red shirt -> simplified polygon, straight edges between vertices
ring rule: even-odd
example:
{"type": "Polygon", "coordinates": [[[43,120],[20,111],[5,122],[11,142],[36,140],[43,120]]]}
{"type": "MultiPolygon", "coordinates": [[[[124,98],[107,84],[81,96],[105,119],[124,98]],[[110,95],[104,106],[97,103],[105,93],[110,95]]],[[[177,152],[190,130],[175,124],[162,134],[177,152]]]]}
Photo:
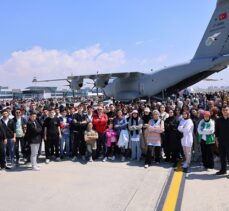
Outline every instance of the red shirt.
{"type": "Polygon", "coordinates": [[[93,125],[98,133],[105,133],[105,132],[107,128],[108,117],[107,115],[103,113],[103,115],[102,113],[100,117],[99,118],[98,114],[95,114],[93,117],[93,122],[92,120],[93,125]]]}

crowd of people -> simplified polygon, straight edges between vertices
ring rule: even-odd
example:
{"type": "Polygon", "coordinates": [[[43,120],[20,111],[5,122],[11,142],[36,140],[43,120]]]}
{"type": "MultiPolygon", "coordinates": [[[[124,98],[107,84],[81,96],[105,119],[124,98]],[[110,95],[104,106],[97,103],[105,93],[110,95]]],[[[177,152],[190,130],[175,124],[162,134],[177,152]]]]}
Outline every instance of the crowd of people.
{"type": "Polygon", "coordinates": [[[10,169],[30,162],[33,170],[41,170],[37,161],[44,155],[46,164],[54,160],[59,162],[64,159],[92,162],[96,160],[105,162],[119,160],[123,162],[127,161],[131,162],[144,160],[144,167],[148,168],[151,164],[158,165],[162,162],[170,162],[175,169],[178,163],[182,162],[183,171],[188,172],[192,161],[202,162],[204,170],[213,169],[215,161],[220,158],[221,168],[216,174],[221,175],[226,174],[229,157],[229,92],[219,92],[208,94],[200,93],[181,96],[173,96],[162,102],[151,100],[147,102],[140,101],[127,104],[123,104],[119,102],[114,102],[106,105],[102,102],[91,99],[81,101],[77,99],[71,103],[67,103],[62,99],[36,100],[16,100],[0,102],[1,115],[0,128],[0,163],[1,169],[10,169]],[[44,153],[42,150],[44,145],[44,153]]]}

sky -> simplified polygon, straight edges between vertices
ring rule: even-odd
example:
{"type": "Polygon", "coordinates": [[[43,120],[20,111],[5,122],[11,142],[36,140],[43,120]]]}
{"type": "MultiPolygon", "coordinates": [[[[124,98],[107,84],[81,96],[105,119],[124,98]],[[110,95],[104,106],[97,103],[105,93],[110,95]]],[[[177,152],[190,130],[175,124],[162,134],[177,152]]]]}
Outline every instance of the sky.
{"type": "MultiPolygon", "coordinates": [[[[23,88],[34,85],[32,81],[33,77],[40,79],[66,78],[71,75],[81,75],[112,72],[129,72],[134,71],[147,72],[187,61],[193,57],[214,10],[216,5],[216,0],[197,0],[187,1],[175,0],[171,1],[165,0],[89,0],[41,0],[37,1],[25,0],[12,0],[8,1],[0,0],[0,85],[12,88],[23,88]]],[[[229,85],[229,70],[227,69],[211,78],[222,79],[218,82],[201,82],[196,86],[221,85],[229,85]]],[[[55,85],[62,89],[66,82],[56,82],[54,83],[46,83],[38,85],[50,86],[55,85]]]]}

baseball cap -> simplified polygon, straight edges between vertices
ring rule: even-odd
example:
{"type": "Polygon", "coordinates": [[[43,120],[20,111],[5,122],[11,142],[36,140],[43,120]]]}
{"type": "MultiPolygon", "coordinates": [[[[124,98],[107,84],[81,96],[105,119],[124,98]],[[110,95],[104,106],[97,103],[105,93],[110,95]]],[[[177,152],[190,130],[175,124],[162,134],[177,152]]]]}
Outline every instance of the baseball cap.
{"type": "Polygon", "coordinates": [[[144,112],[150,112],[150,110],[147,106],[144,110],[144,112]]]}

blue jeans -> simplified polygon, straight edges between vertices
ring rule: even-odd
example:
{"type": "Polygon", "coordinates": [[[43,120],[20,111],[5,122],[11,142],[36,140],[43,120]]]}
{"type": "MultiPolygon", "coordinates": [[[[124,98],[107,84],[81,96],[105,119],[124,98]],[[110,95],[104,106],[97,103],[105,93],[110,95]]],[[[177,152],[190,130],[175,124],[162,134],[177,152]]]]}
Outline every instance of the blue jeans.
{"type": "Polygon", "coordinates": [[[141,151],[140,140],[138,141],[131,141],[131,152],[132,150],[131,158],[132,160],[137,159],[139,161],[141,157],[141,151]]]}
{"type": "Polygon", "coordinates": [[[4,145],[4,152],[6,156],[7,149],[8,149],[10,157],[11,162],[13,163],[14,161],[14,147],[15,143],[14,143],[13,139],[7,139],[7,143],[8,144],[4,145]]]}
{"type": "Polygon", "coordinates": [[[64,149],[66,149],[66,155],[69,156],[70,148],[70,134],[62,134],[62,137],[60,141],[60,156],[63,157],[64,153],[64,149]]]}

